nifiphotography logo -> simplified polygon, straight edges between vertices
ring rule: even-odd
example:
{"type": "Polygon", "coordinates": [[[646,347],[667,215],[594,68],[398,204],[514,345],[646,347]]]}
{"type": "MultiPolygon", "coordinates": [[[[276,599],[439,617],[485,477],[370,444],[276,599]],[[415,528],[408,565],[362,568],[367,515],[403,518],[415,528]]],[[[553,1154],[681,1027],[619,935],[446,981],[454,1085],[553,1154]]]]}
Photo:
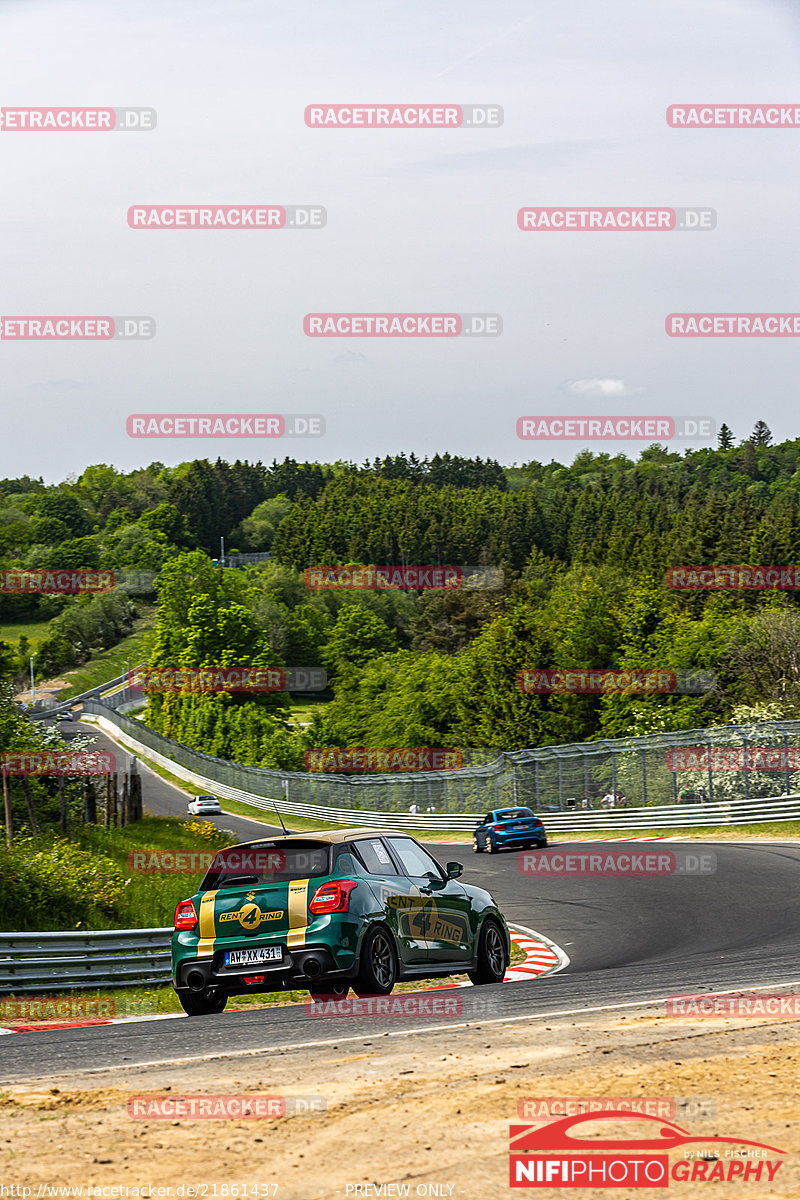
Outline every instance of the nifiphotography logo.
{"type": "Polygon", "coordinates": [[[665,1188],[675,1182],[705,1182],[734,1181],[771,1183],[783,1163],[783,1150],[743,1138],[719,1136],[695,1136],[672,1121],[624,1110],[568,1116],[544,1125],[510,1125],[510,1186],[549,1188],[665,1188]],[[611,1138],[592,1136],[592,1126],[605,1125],[610,1121],[627,1123],[631,1136],[611,1138]],[[670,1159],[670,1152],[680,1152],[673,1163],[670,1159]]]}

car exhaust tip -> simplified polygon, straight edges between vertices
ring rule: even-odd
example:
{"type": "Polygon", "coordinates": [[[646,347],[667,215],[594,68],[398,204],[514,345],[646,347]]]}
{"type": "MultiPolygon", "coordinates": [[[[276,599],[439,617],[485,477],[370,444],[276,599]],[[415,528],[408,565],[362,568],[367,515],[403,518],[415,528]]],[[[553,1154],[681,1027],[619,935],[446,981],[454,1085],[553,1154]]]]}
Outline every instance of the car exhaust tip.
{"type": "Polygon", "coordinates": [[[206,990],[206,980],[202,971],[198,969],[193,969],[188,972],[186,978],[186,982],[190,989],[195,992],[201,992],[206,990]]]}
{"type": "Polygon", "coordinates": [[[303,969],[306,976],[312,979],[318,978],[322,973],[322,965],[319,960],[313,957],[310,957],[304,961],[303,969]]]}

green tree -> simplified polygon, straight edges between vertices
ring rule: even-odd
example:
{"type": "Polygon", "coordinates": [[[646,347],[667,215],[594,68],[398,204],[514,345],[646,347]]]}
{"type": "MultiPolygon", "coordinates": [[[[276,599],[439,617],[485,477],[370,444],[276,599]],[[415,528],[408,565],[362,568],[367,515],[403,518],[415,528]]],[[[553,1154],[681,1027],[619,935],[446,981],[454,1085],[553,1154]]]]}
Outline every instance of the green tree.
{"type": "Polygon", "coordinates": [[[772,442],[772,434],[767,424],[763,420],[759,419],[755,425],[750,439],[756,447],[768,447],[772,442]]]}
{"type": "Polygon", "coordinates": [[[322,656],[330,677],[339,678],[355,670],[362,669],[376,659],[396,649],[396,636],[378,616],[362,605],[354,602],[344,606],[339,613],[328,638],[322,656]]]}
{"type": "Polygon", "coordinates": [[[261,502],[241,524],[241,540],[245,550],[255,552],[264,552],[270,550],[278,527],[291,508],[292,502],[286,495],[280,494],[261,502]]]}

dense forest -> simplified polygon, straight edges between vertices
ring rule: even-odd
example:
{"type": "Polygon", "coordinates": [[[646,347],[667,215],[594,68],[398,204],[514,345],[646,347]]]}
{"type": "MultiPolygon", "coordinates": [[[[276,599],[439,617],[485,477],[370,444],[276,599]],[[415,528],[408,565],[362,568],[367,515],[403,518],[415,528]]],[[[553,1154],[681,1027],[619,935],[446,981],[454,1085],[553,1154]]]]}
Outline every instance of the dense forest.
{"type": "MultiPolygon", "coordinates": [[[[532,463],[505,468],[490,460],[400,455],[360,465],[191,461],[169,469],[158,463],[127,474],[99,464],[54,487],[29,478],[0,480],[0,567],[130,567],[155,574],[157,611],[150,666],[323,665],[329,677],[328,703],[316,706],[302,734],[291,724],[285,695],[152,693],[145,718],[156,728],[203,750],[245,762],[300,769],[308,746],[442,746],[514,748],[724,722],[735,707],[769,704],[776,715],[800,714],[800,615],[795,592],[675,592],[664,583],[668,568],[689,565],[788,565],[800,563],[800,439],[775,445],[761,422],[738,446],[724,426],[717,447],[678,453],[653,444],[636,459],[583,452],[569,465],[532,463]],[[516,680],[524,668],[573,667],[701,669],[713,672],[716,686],[701,695],[522,694],[516,680]],[[304,584],[303,570],[314,565],[470,565],[496,568],[493,586],[443,590],[314,590],[304,584]],[[228,551],[270,553],[270,561],[238,569],[216,567],[221,537],[228,551]]],[[[0,594],[0,621],[50,620],[34,661],[40,675],[56,673],[126,635],[136,610],[137,596],[119,592],[91,597],[0,594]]],[[[27,646],[0,642],[0,673],[20,677],[27,646]]]]}

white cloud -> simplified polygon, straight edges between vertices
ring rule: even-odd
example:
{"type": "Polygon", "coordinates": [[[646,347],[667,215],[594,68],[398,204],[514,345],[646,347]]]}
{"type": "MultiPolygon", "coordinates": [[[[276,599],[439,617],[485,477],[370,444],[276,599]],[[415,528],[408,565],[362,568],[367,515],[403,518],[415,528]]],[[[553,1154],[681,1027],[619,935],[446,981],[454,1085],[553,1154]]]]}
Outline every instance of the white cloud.
{"type": "Polygon", "coordinates": [[[623,379],[605,378],[594,378],[579,380],[567,380],[564,385],[569,392],[576,395],[600,397],[615,397],[626,396],[639,393],[644,389],[636,387],[629,387],[623,379]]]}

